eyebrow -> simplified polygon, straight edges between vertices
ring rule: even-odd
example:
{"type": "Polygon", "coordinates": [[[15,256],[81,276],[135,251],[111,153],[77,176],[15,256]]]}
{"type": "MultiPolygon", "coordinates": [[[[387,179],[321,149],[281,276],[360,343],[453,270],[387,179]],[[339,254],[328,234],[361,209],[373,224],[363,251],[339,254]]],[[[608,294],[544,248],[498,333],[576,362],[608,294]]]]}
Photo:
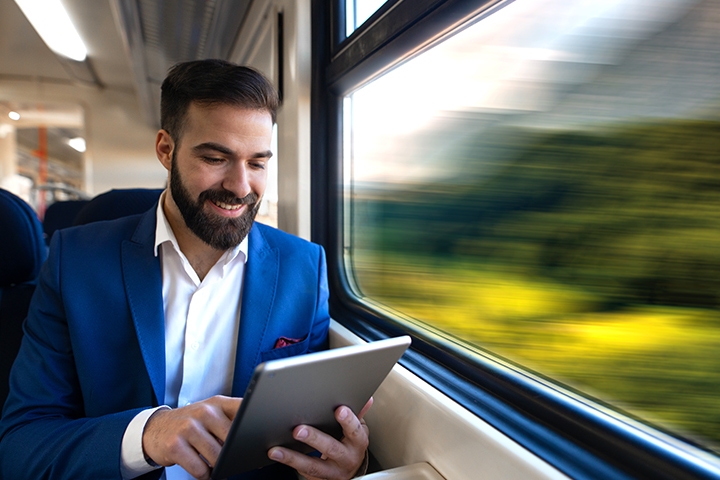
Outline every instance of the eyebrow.
{"type": "MultiPolygon", "coordinates": [[[[197,145],[192,148],[193,152],[198,153],[209,150],[215,151],[228,156],[236,155],[234,151],[224,145],[213,142],[206,142],[201,144],[197,145]]],[[[262,152],[258,152],[252,155],[251,158],[271,158],[273,155],[272,151],[267,150],[262,152]]]]}

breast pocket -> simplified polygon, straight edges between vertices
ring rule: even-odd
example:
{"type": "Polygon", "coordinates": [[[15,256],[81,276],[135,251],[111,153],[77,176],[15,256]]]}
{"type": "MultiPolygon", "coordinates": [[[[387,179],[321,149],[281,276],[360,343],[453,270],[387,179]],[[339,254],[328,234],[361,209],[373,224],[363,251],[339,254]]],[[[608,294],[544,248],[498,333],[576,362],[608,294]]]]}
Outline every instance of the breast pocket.
{"type": "Polygon", "coordinates": [[[266,361],[289,357],[306,353],[309,348],[309,339],[307,336],[306,338],[293,344],[284,346],[279,348],[275,348],[261,353],[261,361],[264,362],[266,361]]]}

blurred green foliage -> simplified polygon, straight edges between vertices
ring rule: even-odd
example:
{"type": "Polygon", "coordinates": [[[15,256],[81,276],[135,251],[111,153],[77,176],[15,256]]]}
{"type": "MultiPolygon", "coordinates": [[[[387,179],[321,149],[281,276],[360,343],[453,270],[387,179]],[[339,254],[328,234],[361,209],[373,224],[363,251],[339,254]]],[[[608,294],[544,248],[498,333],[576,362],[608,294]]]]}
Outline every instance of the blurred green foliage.
{"type": "MultiPolygon", "coordinates": [[[[632,126],[604,133],[566,132],[526,137],[528,144],[492,176],[466,171],[462,179],[407,186],[394,184],[392,192],[374,191],[355,199],[355,208],[363,217],[355,222],[361,226],[355,239],[355,247],[441,256],[468,256],[498,264],[522,266],[523,271],[565,283],[584,285],[601,294],[608,308],[631,304],[675,305],[707,307],[720,307],[720,184],[720,121],[679,121],[632,126]]],[[[485,165],[482,158],[474,164],[485,165]]]]}
{"type": "Polygon", "coordinates": [[[476,138],[455,146],[445,161],[463,157],[464,176],[411,185],[396,184],[356,189],[351,226],[353,273],[361,293],[478,346],[488,349],[630,412],[717,449],[720,444],[720,249],[716,246],[720,237],[720,122],[680,120],[618,127],[601,132],[515,132],[495,139],[506,144],[505,160],[492,165],[492,159],[470,157],[476,138]]]}

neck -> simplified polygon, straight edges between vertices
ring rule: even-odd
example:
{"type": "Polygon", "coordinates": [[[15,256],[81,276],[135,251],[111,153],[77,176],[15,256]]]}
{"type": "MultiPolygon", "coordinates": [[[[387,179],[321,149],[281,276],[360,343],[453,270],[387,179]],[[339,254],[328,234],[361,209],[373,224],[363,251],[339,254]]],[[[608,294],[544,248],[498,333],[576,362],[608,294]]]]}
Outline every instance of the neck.
{"type": "Polygon", "coordinates": [[[197,274],[201,282],[210,270],[225,252],[214,249],[203,242],[201,248],[184,247],[179,238],[177,239],[181,250],[188,260],[193,269],[197,274]]]}
{"type": "Polygon", "coordinates": [[[225,252],[224,250],[219,250],[212,247],[196,236],[186,225],[179,211],[167,194],[163,206],[163,210],[176,238],[179,247],[200,279],[202,281],[210,270],[225,252]]]}

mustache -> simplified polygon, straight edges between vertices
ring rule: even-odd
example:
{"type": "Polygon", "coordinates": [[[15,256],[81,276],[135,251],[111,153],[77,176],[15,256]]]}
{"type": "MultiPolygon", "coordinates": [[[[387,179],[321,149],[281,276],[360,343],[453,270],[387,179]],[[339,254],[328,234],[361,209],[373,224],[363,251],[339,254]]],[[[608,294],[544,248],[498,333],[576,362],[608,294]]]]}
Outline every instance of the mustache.
{"type": "Polygon", "coordinates": [[[257,203],[259,197],[256,193],[252,192],[241,198],[236,197],[233,193],[227,190],[206,190],[199,195],[199,202],[202,203],[206,200],[225,203],[231,205],[251,205],[257,203]]]}

